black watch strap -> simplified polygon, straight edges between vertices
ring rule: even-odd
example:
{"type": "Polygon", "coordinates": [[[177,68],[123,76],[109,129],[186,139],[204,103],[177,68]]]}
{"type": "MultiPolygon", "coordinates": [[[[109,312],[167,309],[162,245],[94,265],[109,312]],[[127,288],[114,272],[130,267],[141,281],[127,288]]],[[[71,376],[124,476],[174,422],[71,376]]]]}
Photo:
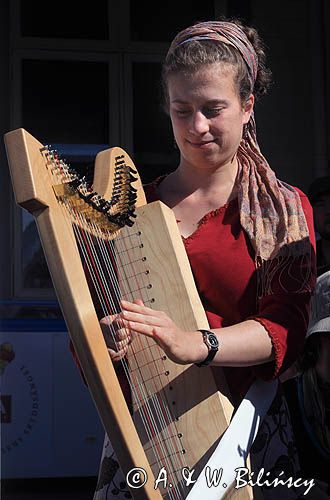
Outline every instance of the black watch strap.
{"type": "Polygon", "coordinates": [[[209,364],[214,358],[219,348],[219,343],[217,338],[215,334],[207,330],[206,330],[200,329],[202,330],[197,330],[201,332],[203,336],[203,340],[206,345],[208,349],[208,354],[204,361],[199,363],[196,363],[196,366],[201,367],[209,365],[209,364]]]}

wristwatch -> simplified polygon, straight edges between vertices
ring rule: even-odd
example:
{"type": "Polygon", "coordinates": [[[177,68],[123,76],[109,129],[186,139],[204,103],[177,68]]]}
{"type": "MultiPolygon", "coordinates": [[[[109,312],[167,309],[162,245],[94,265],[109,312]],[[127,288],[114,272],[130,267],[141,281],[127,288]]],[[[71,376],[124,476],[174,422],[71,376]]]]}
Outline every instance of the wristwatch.
{"type": "Polygon", "coordinates": [[[207,347],[209,352],[206,358],[203,362],[197,363],[196,362],[196,366],[201,367],[209,365],[209,364],[214,358],[219,348],[219,342],[215,334],[207,330],[197,330],[201,332],[203,336],[203,340],[207,347]]]}

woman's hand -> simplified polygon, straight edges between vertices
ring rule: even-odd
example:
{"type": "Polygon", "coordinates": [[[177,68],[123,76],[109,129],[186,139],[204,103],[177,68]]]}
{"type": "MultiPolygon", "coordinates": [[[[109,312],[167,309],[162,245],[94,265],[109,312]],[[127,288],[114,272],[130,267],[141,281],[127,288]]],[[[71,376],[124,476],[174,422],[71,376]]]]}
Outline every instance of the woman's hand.
{"type": "Polygon", "coordinates": [[[123,310],[121,317],[130,330],[147,336],[153,338],[171,360],[179,364],[187,364],[199,362],[207,357],[207,348],[202,340],[202,336],[200,332],[189,332],[181,330],[163,311],[157,311],[144,306],[141,301],[128,302],[123,300],[121,304],[123,310]]]}
{"type": "MultiPolygon", "coordinates": [[[[127,353],[129,344],[131,343],[134,338],[134,332],[131,331],[128,321],[124,320],[120,312],[119,314],[106,316],[100,320],[100,326],[111,358],[115,363],[124,358],[127,353]]],[[[136,304],[144,305],[140,299],[133,302],[136,304]]]]}

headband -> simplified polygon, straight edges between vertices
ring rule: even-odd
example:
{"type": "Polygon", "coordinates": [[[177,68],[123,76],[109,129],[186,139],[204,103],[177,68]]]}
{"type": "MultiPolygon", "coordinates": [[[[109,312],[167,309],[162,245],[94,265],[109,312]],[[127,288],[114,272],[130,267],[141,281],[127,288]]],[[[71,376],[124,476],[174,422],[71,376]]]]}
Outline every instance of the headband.
{"type": "Polygon", "coordinates": [[[204,22],[198,23],[182,31],[175,37],[167,53],[166,59],[172,54],[173,54],[178,47],[195,40],[213,40],[217,42],[225,43],[234,47],[240,54],[247,66],[250,84],[252,90],[256,81],[258,65],[258,58],[253,46],[242,29],[234,23],[218,21],[208,21],[204,22]]]}

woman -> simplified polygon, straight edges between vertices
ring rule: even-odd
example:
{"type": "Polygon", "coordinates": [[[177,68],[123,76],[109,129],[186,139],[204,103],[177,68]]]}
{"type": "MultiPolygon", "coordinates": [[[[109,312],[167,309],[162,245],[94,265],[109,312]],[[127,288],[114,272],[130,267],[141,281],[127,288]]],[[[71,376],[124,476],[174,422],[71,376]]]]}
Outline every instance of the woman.
{"type": "MultiPolygon", "coordinates": [[[[145,188],[149,201],[160,199],[174,211],[190,262],[201,299],[208,317],[211,333],[182,331],[165,313],[147,308],[139,301],[122,303],[123,311],[121,317],[125,328],[118,329],[116,346],[111,345],[109,351],[114,362],[125,356],[130,339],[125,329],[154,338],[172,360],[181,363],[211,364],[216,378],[218,365],[224,368],[234,405],[238,405],[256,377],[274,379],[294,361],[307,329],[310,296],[314,283],[313,235],[311,207],[306,196],[296,189],[277,180],[258,147],[253,110],[256,98],[265,93],[270,81],[270,74],[264,65],[265,55],[257,32],[236,22],[200,22],[179,33],[172,42],[163,66],[163,82],[166,108],[171,120],[176,144],[180,151],[180,163],[175,171],[145,188]]],[[[252,451],[253,470],[257,472],[263,467],[275,478],[284,470],[282,477],[300,476],[286,404],[279,392],[260,430],[252,451]]],[[[298,498],[302,491],[293,488],[264,488],[265,498],[298,498]]],[[[100,322],[106,335],[110,318],[106,318],[100,322]]]]}

